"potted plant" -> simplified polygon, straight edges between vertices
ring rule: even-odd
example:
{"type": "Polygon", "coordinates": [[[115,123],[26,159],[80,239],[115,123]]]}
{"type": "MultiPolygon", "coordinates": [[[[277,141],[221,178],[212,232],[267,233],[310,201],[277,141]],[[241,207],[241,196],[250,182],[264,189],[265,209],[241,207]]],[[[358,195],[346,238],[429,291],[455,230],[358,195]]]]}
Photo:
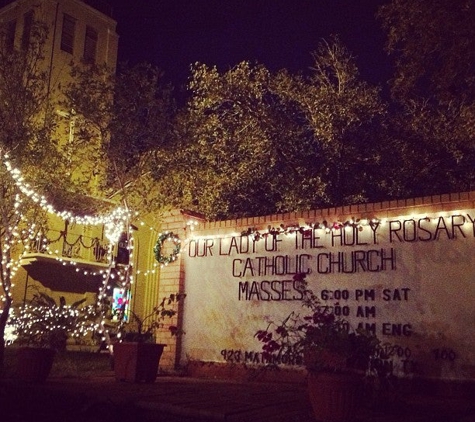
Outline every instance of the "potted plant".
{"type": "Polygon", "coordinates": [[[94,313],[93,307],[79,307],[84,303],[85,298],[70,305],[66,305],[65,297],[60,297],[59,304],[50,296],[42,292],[34,293],[32,300],[29,303],[14,311],[8,324],[13,326],[14,344],[20,346],[17,351],[17,376],[22,380],[41,383],[47,379],[53,365],[54,357],[57,352],[63,352],[66,348],[67,341],[70,336],[84,335],[93,329],[92,317],[94,313]]]}
{"type": "Polygon", "coordinates": [[[346,319],[336,316],[331,310],[332,308],[321,304],[317,297],[307,286],[305,274],[297,274],[293,279],[299,282],[302,295],[302,304],[308,311],[304,316],[294,311],[280,323],[270,322],[265,330],[259,330],[255,335],[263,344],[263,355],[267,362],[299,362],[306,366],[309,396],[317,420],[336,422],[348,422],[354,419],[358,395],[361,390],[363,375],[374,369],[381,374],[381,357],[380,341],[374,334],[361,329],[353,329],[346,319]]]}
{"type": "MultiPolygon", "coordinates": [[[[155,307],[151,313],[143,318],[141,318],[134,312],[130,311],[130,321],[121,325],[117,336],[118,340],[113,347],[113,366],[117,381],[139,382],[143,381],[149,383],[154,382],[157,377],[159,362],[166,344],[156,343],[155,334],[158,329],[162,329],[165,325],[164,320],[173,317],[176,313],[174,306],[186,296],[183,294],[171,294],[168,298],[164,298],[157,307],[155,307]]],[[[172,335],[176,335],[180,332],[176,326],[170,325],[168,329],[172,335]]]]}

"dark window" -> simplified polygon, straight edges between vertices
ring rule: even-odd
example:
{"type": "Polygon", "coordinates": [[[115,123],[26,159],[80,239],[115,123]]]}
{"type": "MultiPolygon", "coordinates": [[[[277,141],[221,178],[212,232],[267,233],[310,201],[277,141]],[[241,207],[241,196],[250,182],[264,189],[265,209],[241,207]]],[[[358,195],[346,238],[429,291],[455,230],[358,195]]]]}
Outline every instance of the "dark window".
{"type": "Polygon", "coordinates": [[[30,11],[24,14],[24,22],[22,38],[22,48],[27,51],[30,42],[30,38],[33,24],[33,11],[30,11]]]}
{"type": "Polygon", "coordinates": [[[96,52],[97,48],[98,34],[96,30],[90,26],[86,26],[86,30],[84,48],[84,60],[88,63],[95,63],[96,59],[96,52]]]}
{"type": "Polygon", "coordinates": [[[16,20],[13,20],[5,24],[2,31],[2,46],[8,51],[9,51],[13,50],[14,46],[16,29],[16,20]]]}
{"type": "Polygon", "coordinates": [[[61,40],[61,49],[66,52],[73,54],[74,40],[75,31],[76,19],[67,14],[63,14],[63,22],[61,40]]]}

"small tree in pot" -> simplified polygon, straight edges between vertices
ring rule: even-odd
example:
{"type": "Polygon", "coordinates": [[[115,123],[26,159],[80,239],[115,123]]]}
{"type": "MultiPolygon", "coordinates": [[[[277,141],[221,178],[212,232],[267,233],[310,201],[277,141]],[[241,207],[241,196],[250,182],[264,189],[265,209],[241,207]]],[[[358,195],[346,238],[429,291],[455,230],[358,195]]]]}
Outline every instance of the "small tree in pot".
{"type": "MultiPolygon", "coordinates": [[[[153,312],[142,318],[130,310],[130,324],[121,324],[117,337],[119,341],[113,345],[113,358],[115,375],[118,381],[141,382],[154,382],[157,376],[159,363],[165,344],[156,343],[155,334],[158,329],[164,328],[166,319],[174,316],[177,312],[175,307],[180,301],[184,299],[185,294],[172,294],[168,297],[163,299],[158,306],[153,309],[153,312]]],[[[181,333],[179,329],[174,325],[170,325],[168,329],[172,335],[177,335],[181,333]]]]}

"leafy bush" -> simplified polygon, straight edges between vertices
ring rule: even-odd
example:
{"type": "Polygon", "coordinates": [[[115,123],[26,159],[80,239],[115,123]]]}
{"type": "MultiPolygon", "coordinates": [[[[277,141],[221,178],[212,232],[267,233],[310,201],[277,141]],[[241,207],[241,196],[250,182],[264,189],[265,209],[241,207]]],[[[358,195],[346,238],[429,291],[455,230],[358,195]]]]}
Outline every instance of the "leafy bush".
{"type": "Polygon", "coordinates": [[[85,298],[70,305],[66,304],[64,297],[61,297],[58,305],[53,298],[44,293],[40,292],[34,295],[32,300],[27,304],[13,311],[10,319],[9,324],[13,329],[13,334],[16,338],[14,344],[25,346],[30,346],[50,348],[59,351],[65,351],[68,338],[79,338],[95,331],[97,314],[94,306],[80,306],[85,302],[85,298]]]}

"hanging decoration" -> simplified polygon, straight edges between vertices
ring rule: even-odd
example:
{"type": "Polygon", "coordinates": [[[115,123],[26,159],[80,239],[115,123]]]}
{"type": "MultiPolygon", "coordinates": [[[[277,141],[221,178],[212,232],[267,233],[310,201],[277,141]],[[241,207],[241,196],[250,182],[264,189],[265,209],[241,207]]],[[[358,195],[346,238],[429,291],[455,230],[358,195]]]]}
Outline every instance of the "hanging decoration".
{"type": "Polygon", "coordinates": [[[253,227],[247,229],[241,232],[241,236],[249,236],[255,241],[257,241],[268,236],[286,235],[298,232],[302,234],[310,234],[315,229],[323,230],[327,233],[337,230],[351,228],[362,230],[363,227],[368,225],[372,227],[379,225],[382,222],[376,218],[370,219],[351,219],[344,222],[339,221],[329,222],[325,221],[321,222],[307,223],[306,226],[294,225],[286,226],[282,224],[278,227],[267,226],[267,231],[260,231],[253,227]]]}
{"type": "MultiPolygon", "coordinates": [[[[101,320],[95,331],[101,335],[101,341],[105,341],[112,352],[109,329],[106,323],[106,311],[108,307],[107,303],[113,286],[120,286],[126,292],[133,283],[133,263],[117,268],[112,256],[114,245],[118,243],[120,237],[125,230],[131,230],[130,223],[132,215],[127,208],[119,207],[104,215],[91,215],[81,216],[66,210],[58,210],[42,195],[37,193],[25,180],[20,170],[14,167],[8,156],[0,150],[0,161],[9,173],[21,194],[16,194],[14,208],[16,214],[20,214],[19,221],[27,222],[25,218],[20,211],[23,196],[28,198],[46,212],[72,224],[77,224],[87,226],[104,225],[104,234],[110,244],[99,245],[101,258],[108,267],[98,272],[103,276],[103,281],[97,296],[97,306],[101,315],[101,320]]],[[[76,260],[64,261],[64,250],[51,250],[47,237],[38,232],[34,224],[26,230],[19,231],[17,226],[9,229],[7,240],[3,246],[4,256],[8,256],[8,251],[16,244],[23,243],[28,240],[23,251],[18,258],[3,262],[4,274],[8,269],[10,281],[13,277],[20,266],[22,258],[31,250],[30,245],[37,243],[39,252],[53,256],[64,265],[77,265],[76,260]]],[[[68,243],[64,234],[64,244],[68,249],[72,249],[76,246],[93,249],[97,244],[84,244],[81,239],[73,244],[68,243]]],[[[7,297],[13,299],[10,291],[14,284],[3,286],[5,294],[0,296],[0,300],[5,301],[7,297]]],[[[79,266],[76,271],[83,271],[85,275],[98,273],[80,269],[79,266]]],[[[132,263],[133,245],[129,245],[130,259],[132,263]]],[[[75,255],[71,253],[71,258],[75,255]]]]}
{"type": "Polygon", "coordinates": [[[49,203],[46,197],[34,191],[25,180],[20,170],[14,167],[7,154],[0,155],[3,164],[13,179],[16,185],[23,195],[27,197],[35,203],[42,209],[50,214],[55,215],[63,220],[67,220],[72,223],[90,226],[103,224],[105,227],[105,235],[112,243],[116,243],[125,226],[131,217],[130,212],[126,209],[119,207],[113,210],[109,214],[103,215],[94,215],[82,216],[76,215],[69,211],[58,211],[53,205],[49,203]]]}
{"type": "Polygon", "coordinates": [[[163,233],[160,233],[158,237],[157,241],[153,250],[156,260],[160,263],[162,267],[176,260],[180,252],[181,248],[181,242],[178,236],[171,232],[167,232],[163,233]],[[162,251],[163,244],[165,241],[169,241],[173,242],[174,246],[172,253],[168,256],[163,254],[162,251]]]}

